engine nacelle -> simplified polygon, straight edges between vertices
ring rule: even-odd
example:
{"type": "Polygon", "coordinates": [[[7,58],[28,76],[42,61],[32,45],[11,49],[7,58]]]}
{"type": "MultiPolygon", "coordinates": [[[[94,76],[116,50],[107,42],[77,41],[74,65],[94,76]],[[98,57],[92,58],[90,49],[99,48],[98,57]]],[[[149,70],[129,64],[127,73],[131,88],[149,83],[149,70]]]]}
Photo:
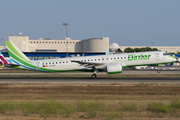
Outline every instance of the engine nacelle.
{"type": "Polygon", "coordinates": [[[108,73],[106,74],[110,74],[121,73],[122,71],[122,64],[118,63],[113,63],[108,65],[107,65],[105,69],[105,71],[108,73]]]}

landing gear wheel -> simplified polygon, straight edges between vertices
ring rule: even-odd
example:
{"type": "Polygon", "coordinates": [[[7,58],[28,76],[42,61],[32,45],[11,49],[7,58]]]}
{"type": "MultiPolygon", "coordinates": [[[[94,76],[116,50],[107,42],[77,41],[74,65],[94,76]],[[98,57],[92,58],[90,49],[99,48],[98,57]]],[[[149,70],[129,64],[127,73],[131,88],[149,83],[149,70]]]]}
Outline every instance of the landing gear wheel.
{"type": "Polygon", "coordinates": [[[158,70],[157,69],[157,73],[160,73],[162,71],[158,70]]]}
{"type": "Polygon", "coordinates": [[[92,74],[91,77],[93,79],[95,79],[97,75],[96,74],[92,74]]]}

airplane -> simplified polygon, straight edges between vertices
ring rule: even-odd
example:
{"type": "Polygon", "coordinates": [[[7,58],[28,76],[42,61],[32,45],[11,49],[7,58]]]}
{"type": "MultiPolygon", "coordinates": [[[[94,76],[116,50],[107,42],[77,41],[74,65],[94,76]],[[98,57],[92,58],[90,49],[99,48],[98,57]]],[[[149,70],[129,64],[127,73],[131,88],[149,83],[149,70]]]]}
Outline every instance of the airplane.
{"type": "MultiPolygon", "coordinates": [[[[57,72],[78,71],[89,71],[94,72],[91,76],[91,78],[96,78],[98,73],[98,72],[105,71],[109,74],[113,74],[120,73],[122,72],[122,68],[129,67],[147,65],[154,65],[172,63],[177,61],[174,57],[168,55],[164,52],[158,51],[144,52],[128,53],[114,54],[102,55],[90,56],[72,57],[53,59],[35,60],[31,60],[22,53],[17,46],[16,46],[10,41],[5,41],[7,48],[11,61],[19,66],[15,68],[17,68],[26,69],[45,72],[57,72]]],[[[160,73],[160,70],[156,71],[160,73]]]]}
{"type": "Polygon", "coordinates": [[[7,64],[11,64],[10,58],[6,58],[6,60],[1,52],[0,53],[0,64],[6,65],[7,64]]]}

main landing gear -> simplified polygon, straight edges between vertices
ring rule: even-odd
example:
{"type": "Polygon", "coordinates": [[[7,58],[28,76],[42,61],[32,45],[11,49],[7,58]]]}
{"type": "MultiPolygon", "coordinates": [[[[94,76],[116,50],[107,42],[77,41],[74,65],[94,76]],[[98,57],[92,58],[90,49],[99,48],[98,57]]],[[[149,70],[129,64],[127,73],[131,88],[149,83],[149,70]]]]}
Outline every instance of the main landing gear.
{"type": "Polygon", "coordinates": [[[100,72],[96,69],[94,69],[94,72],[91,76],[92,79],[95,79],[97,77],[97,73],[100,72]]]}
{"type": "Polygon", "coordinates": [[[91,75],[91,78],[94,79],[98,76],[96,75],[95,73],[91,75]]]}

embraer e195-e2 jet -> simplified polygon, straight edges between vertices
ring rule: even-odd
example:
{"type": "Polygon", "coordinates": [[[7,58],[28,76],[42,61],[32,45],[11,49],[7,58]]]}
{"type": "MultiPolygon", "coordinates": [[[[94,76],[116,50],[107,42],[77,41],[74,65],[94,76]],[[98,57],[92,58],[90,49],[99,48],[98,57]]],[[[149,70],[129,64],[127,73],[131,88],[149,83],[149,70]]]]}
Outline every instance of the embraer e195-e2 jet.
{"type": "Polygon", "coordinates": [[[109,74],[121,73],[122,72],[122,68],[127,67],[137,66],[150,65],[156,65],[161,64],[172,63],[176,61],[175,57],[169,56],[164,52],[159,51],[147,52],[126,53],[116,54],[102,55],[90,56],[74,57],[62,58],[54,59],[34,60],[32,61],[27,58],[18,48],[18,47],[14,45],[11,41],[5,41],[11,61],[14,65],[15,64],[19,65],[14,68],[27,69],[45,72],[56,72],[77,71],[90,71],[94,72],[91,76],[92,78],[96,78],[97,73],[101,71],[106,71],[108,75],[109,74]]]}

